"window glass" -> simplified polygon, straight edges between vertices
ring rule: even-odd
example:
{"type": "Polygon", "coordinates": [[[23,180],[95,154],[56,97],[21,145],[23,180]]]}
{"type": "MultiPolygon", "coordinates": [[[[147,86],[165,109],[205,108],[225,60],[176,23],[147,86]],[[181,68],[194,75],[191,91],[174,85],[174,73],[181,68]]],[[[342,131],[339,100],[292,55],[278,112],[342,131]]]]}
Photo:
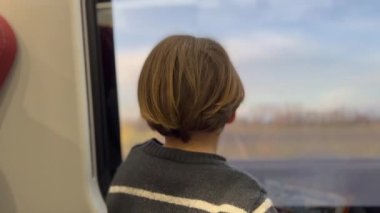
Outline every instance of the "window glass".
{"type": "Polygon", "coordinates": [[[244,169],[258,178],[278,205],[287,206],[379,206],[380,148],[380,1],[372,0],[357,1],[351,0],[211,0],[202,1],[191,0],[121,0],[113,2],[113,18],[115,35],[117,76],[123,154],[126,155],[134,144],[140,143],[151,137],[161,137],[149,129],[140,117],[137,100],[137,80],[144,61],[155,44],[167,35],[176,34],[190,34],[215,38],[226,48],[242,79],[246,90],[246,99],[238,110],[236,122],[226,127],[221,139],[219,153],[225,156],[236,166],[244,169]]]}

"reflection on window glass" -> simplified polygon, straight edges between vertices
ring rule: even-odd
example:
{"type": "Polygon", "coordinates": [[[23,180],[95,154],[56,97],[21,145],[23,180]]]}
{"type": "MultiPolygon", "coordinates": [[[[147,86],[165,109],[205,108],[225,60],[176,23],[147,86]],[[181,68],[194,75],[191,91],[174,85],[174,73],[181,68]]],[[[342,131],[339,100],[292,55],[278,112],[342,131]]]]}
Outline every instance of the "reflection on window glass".
{"type": "Polygon", "coordinates": [[[219,152],[257,177],[266,187],[278,205],[342,206],[347,205],[380,205],[380,197],[374,193],[380,191],[377,181],[379,177],[375,171],[380,160],[380,26],[380,1],[368,0],[363,1],[345,0],[211,0],[203,1],[189,0],[157,1],[139,0],[120,0],[113,3],[113,15],[115,35],[119,101],[121,118],[123,154],[127,154],[131,146],[152,137],[160,137],[152,132],[140,118],[137,100],[137,80],[143,63],[152,47],[160,40],[169,34],[190,34],[215,38],[225,46],[243,81],[247,95],[245,101],[238,110],[238,119],[233,125],[227,126],[221,140],[219,152]]]}

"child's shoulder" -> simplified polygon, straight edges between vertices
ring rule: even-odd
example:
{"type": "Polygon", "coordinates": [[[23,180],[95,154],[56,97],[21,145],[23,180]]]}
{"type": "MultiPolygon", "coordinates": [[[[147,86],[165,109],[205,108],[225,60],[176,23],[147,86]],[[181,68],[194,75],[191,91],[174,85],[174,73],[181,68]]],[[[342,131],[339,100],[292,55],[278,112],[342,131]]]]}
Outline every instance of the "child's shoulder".
{"type": "Polygon", "coordinates": [[[246,172],[235,167],[227,163],[226,162],[225,167],[226,171],[231,174],[231,179],[232,177],[235,186],[241,187],[245,188],[249,190],[262,190],[262,188],[256,178],[246,172]]]}
{"type": "Polygon", "coordinates": [[[223,199],[232,201],[239,204],[240,206],[244,206],[251,210],[255,209],[263,203],[267,198],[267,193],[265,190],[255,178],[249,174],[230,165],[226,164],[225,166],[224,175],[223,186],[224,191],[223,195],[223,199]]]}

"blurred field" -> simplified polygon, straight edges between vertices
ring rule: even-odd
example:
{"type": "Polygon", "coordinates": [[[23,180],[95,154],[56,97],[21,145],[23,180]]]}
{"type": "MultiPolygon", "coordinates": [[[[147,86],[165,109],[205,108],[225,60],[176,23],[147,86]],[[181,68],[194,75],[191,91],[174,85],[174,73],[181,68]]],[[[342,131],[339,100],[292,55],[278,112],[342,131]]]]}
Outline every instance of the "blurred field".
{"type": "Polygon", "coordinates": [[[324,125],[254,125],[233,125],[227,128],[221,139],[220,153],[232,159],[239,159],[270,158],[274,159],[283,158],[371,158],[380,156],[380,124],[351,124],[333,125],[326,124],[324,125]]]}
{"type": "MultiPolygon", "coordinates": [[[[222,135],[219,149],[219,153],[229,159],[234,160],[266,159],[315,158],[378,158],[380,155],[380,123],[365,123],[306,125],[275,125],[253,124],[241,122],[236,122],[235,124],[226,127],[222,135]]],[[[122,143],[123,155],[125,156],[133,145],[143,142],[150,138],[154,137],[162,139],[159,135],[150,130],[145,123],[141,121],[135,122],[123,122],[122,127],[122,143]]]]}

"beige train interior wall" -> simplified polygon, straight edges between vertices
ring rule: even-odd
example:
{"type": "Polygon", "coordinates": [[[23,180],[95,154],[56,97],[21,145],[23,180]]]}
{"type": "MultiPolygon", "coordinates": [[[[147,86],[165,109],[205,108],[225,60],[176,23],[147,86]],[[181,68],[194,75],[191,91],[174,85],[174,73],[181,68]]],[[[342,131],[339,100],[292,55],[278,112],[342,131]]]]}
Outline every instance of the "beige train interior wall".
{"type": "Polygon", "coordinates": [[[80,1],[22,0],[0,0],[0,14],[6,18],[13,28],[18,40],[18,55],[11,73],[0,93],[0,212],[8,213],[81,212],[104,212],[105,208],[91,176],[89,145],[85,83],[85,75],[82,44],[82,37],[80,15],[80,1]]]}

